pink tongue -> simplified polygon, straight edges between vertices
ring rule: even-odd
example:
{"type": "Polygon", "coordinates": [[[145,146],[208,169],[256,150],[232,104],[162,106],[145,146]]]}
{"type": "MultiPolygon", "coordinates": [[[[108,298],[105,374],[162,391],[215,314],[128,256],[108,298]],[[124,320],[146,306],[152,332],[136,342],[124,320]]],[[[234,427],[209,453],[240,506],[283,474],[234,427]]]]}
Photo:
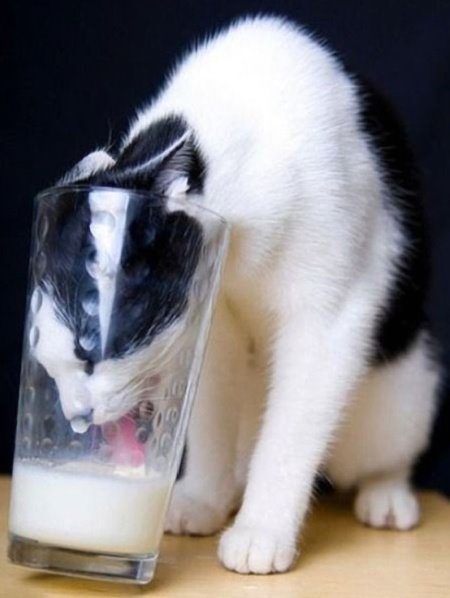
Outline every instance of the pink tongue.
{"type": "Polygon", "coordinates": [[[115,422],[107,423],[102,428],[103,436],[107,444],[111,451],[111,457],[113,462],[118,465],[126,465],[137,466],[142,464],[145,458],[144,451],[144,445],[140,443],[136,440],[136,424],[134,420],[126,416],[115,422]]]}

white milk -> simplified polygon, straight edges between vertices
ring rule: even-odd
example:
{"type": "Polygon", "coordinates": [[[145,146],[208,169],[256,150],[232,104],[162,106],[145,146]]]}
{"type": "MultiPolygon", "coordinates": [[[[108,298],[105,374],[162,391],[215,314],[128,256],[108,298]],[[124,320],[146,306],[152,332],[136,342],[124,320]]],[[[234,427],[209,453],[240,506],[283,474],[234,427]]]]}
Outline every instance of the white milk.
{"type": "Polygon", "coordinates": [[[15,461],[10,514],[10,532],[19,536],[52,545],[82,550],[115,553],[156,553],[163,529],[164,517],[169,491],[169,484],[160,478],[130,477],[80,472],[78,467],[51,467],[15,461]]]}

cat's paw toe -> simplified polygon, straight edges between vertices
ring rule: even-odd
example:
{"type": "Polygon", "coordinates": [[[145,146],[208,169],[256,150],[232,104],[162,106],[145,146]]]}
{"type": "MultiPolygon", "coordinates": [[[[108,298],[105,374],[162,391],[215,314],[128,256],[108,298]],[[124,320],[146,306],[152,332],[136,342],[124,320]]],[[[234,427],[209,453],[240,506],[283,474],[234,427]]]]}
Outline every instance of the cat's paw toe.
{"type": "Polygon", "coordinates": [[[184,491],[175,487],[165,522],[165,532],[178,535],[211,535],[223,528],[227,517],[227,513],[215,508],[200,500],[191,496],[184,491]]]}
{"type": "Polygon", "coordinates": [[[226,568],[243,574],[253,573],[258,574],[266,574],[286,571],[292,566],[297,554],[295,542],[286,540],[275,532],[253,526],[247,526],[236,524],[224,532],[220,540],[218,555],[220,560],[226,568]]]}
{"type": "Polygon", "coordinates": [[[399,530],[408,530],[414,527],[418,524],[420,517],[420,507],[417,499],[415,495],[406,485],[390,487],[383,485],[370,485],[361,489],[358,494],[355,503],[355,513],[358,520],[365,524],[375,528],[387,528],[399,530]]]}

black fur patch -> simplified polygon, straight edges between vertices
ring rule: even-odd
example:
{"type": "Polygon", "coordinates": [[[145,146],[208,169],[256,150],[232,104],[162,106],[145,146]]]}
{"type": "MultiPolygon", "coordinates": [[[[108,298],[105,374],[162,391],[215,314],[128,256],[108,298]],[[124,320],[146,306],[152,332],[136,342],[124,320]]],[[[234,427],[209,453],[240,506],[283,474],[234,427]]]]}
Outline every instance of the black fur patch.
{"type": "Polygon", "coordinates": [[[188,133],[188,128],[187,124],[181,117],[175,116],[171,116],[156,121],[134,138],[118,157],[116,167],[120,170],[136,166],[159,156],[172,146],[179,148],[178,142],[188,133]]]}
{"type": "Polygon", "coordinates": [[[356,80],[361,92],[361,123],[365,132],[369,135],[387,183],[392,191],[387,199],[392,205],[399,219],[408,247],[401,259],[401,266],[390,292],[388,304],[377,326],[375,340],[374,364],[380,364],[396,358],[409,349],[426,322],[424,307],[429,277],[429,258],[425,232],[422,196],[417,167],[412,151],[397,117],[389,103],[364,80],[360,76],[356,80]]]}
{"type": "Polygon", "coordinates": [[[153,122],[127,145],[118,156],[115,164],[104,171],[96,173],[88,178],[78,181],[78,183],[105,186],[115,186],[126,188],[148,191],[163,195],[168,180],[183,176],[187,177],[189,192],[202,192],[206,168],[205,162],[185,120],[179,116],[171,115],[166,118],[153,122]]]}
{"type": "Polygon", "coordinates": [[[95,300],[96,284],[86,270],[86,264],[95,261],[95,247],[93,238],[89,231],[90,213],[88,202],[67,190],[57,203],[49,201],[47,209],[53,219],[50,229],[52,233],[46,240],[46,251],[49,261],[47,280],[55,290],[55,296],[58,302],[58,315],[75,335],[75,354],[86,363],[86,372],[91,373],[94,365],[100,358],[121,357],[141,345],[150,343],[153,337],[176,320],[186,307],[191,279],[198,262],[202,241],[202,227],[191,217],[180,211],[170,213],[164,208],[163,183],[180,176],[187,176],[189,191],[201,191],[205,174],[205,165],[187,124],[181,116],[172,115],[152,123],[126,146],[113,165],[82,179],[77,180],[75,184],[144,190],[154,195],[155,201],[150,203],[137,197],[130,200],[127,217],[127,232],[122,251],[120,271],[110,327],[104,355],[101,356],[99,319],[96,315],[88,316],[79,303],[88,295],[95,300]],[[90,338],[95,345],[89,352],[79,340],[90,338]]]}
{"type": "Polygon", "coordinates": [[[99,319],[95,312],[90,315],[81,305],[88,300],[94,305],[98,302],[98,293],[95,281],[88,273],[86,264],[95,258],[95,248],[93,238],[89,230],[91,216],[88,202],[67,190],[59,195],[57,202],[51,197],[43,197],[39,202],[38,223],[46,220],[48,232],[42,241],[37,260],[41,255],[46,264],[44,276],[40,283],[43,288],[52,294],[57,310],[57,316],[66,327],[73,332],[75,341],[74,353],[77,357],[86,362],[89,371],[91,364],[99,360],[101,348],[99,319]]]}
{"type": "Polygon", "coordinates": [[[123,357],[141,346],[150,344],[153,338],[180,317],[186,308],[192,279],[199,259],[203,236],[200,224],[182,211],[167,212],[161,197],[149,202],[138,196],[131,198],[128,208],[126,231],[121,258],[121,268],[118,274],[110,327],[104,353],[102,355],[98,311],[98,293],[96,281],[88,272],[90,262],[95,263],[96,253],[94,241],[89,229],[91,214],[87,197],[62,189],[56,202],[52,197],[40,201],[38,220],[45,217],[49,223],[48,231],[38,256],[45,255],[46,273],[41,284],[52,292],[57,308],[57,316],[74,335],[75,343],[74,354],[86,363],[86,371],[91,374],[94,364],[102,359],[123,357]],[[84,309],[88,299],[94,310],[84,309]]]}
{"type": "Polygon", "coordinates": [[[134,350],[140,346],[149,344],[154,337],[173,323],[186,310],[192,277],[198,263],[202,242],[202,227],[192,218],[181,211],[168,213],[164,207],[153,206],[139,199],[131,200],[127,217],[127,234],[122,252],[120,273],[117,279],[117,287],[112,316],[112,323],[106,345],[105,358],[116,358],[134,350]]]}

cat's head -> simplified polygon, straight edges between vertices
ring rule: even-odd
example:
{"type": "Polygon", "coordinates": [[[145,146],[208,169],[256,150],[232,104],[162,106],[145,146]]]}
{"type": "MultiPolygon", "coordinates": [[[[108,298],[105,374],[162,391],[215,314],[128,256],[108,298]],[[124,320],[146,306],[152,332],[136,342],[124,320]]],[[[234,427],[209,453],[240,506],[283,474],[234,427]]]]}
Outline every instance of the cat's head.
{"type": "Polygon", "coordinates": [[[205,167],[191,131],[181,118],[171,117],[154,123],[142,130],[115,157],[102,150],[88,155],[61,180],[58,200],[41,203],[49,224],[43,247],[47,267],[38,289],[42,304],[33,321],[40,333],[33,354],[56,383],[65,417],[72,421],[80,418],[100,424],[117,419],[128,412],[157,385],[177,346],[189,332],[186,317],[193,277],[198,263],[204,237],[202,225],[189,210],[189,194],[201,194],[205,167]],[[73,191],[72,185],[90,186],[89,199],[73,191]],[[154,196],[152,202],[119,189],[143,191],[154,196]]]}

